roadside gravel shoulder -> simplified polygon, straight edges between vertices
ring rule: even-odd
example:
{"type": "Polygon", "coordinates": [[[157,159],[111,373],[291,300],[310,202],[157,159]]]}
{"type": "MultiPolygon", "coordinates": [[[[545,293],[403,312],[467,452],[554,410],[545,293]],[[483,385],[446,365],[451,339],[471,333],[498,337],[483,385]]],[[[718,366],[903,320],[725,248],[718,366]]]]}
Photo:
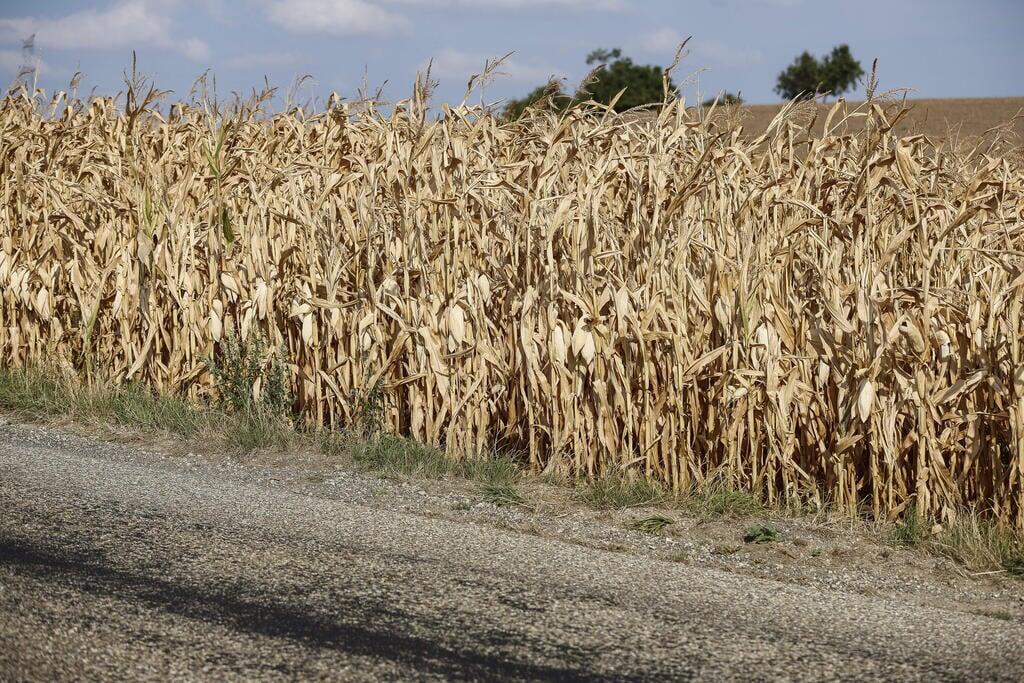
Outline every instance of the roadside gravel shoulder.
{"type": "Polygon", "coordinates": [[[663,535],[649,536],[625,528],[630,516],[648,512],[602,513],[579,506],[566,489],[529,482],[518,487],[527,505],[507,508],[480,504],[481,493],[469,481],[389,481],[305,454],[258,454],[245,462],[151,447],[153,440],[119,444],[49,426],[0,426],[0,680],[48,681],[81,680],[588,680],[1021,680],[1024,675],[1024,623],[1008,610],[1010,589],[991,576],[946,586],[939,567],[918,575],[852,567],[851,554],[830,556],[826,568],[804,580],[795,571],[819,571],[799,554],[798,537],[854,545],[848,533],[799,520],[771,520],[783,531],[779,543],[717,552],[715,543],[735,542],[746,520],[675,520],[663,535]],[[785,566],[774,553],[792,553],[785,566]]]}
{"type": "Polygon", "coordinates": [[[712,569],[794,585],[826,589],[979,615],[1024,624],[1024,581],[1001,572],[973,575],[951,560],[894,544],[870,529],[846,519],[768,514],[751,518],[687,516],[680,511],[648,508],[613,511],[594,510],[578,502],[570,489],[528,478],[517,487],[527,502],[523,505],[499,506],[484,500],[477,483],[459,479],[386,479],[361,470],[345,459],[329,459],[311,452],[258,453],[245,457],[190,452],[174,439],[144,438],[134,433],[120,433],[106,429],[102,439],[88,433],[96,430],[76,425],[19,424],[0,418],[0,442],[3,446],[70,449],[86,457],[114,462],[143,463],[173,472],[185,472],[275,488],[302,495],[357,504],[370,511],[385,510],[461,524],[490,527],[594,549],[712,569]],[[743,530],[754,521],[766,521],[780,532],[777,543],[744,544],[743,530]],[[629,523],[653,514],[666,515],[673,523],[654,536],[630,529],[629,523]]]}

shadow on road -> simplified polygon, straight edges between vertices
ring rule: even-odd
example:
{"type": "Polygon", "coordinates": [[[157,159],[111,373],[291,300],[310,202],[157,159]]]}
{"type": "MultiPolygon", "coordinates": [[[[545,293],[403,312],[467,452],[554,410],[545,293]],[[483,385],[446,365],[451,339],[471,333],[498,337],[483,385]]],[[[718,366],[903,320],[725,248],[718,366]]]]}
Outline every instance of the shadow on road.
{"type": "MultiPolygon", "coordinates": [[[[349,620],[281,604],[271,597],[259,595],[269,588],[226,584],[214,589],[185,585],[108,566],[102,554],[86,555],[47,548],[3,537],[0,541],[0,565],[66,584],[86,593],[126,600],[177,615],[254,635],[295,641],[308,648],[341,651],[349,654],[389,660],[410,670],[458,678],[464,677],[510,680],[611,680],[587,670],[582,660],[577,667],[561,668],[510,660],[498,653],[457,650],[442,642],[447,626],[364,600],[346,602],[333,599],[329,610],[338,615],[351,615],[349,620]],[[437,640],[406,635],[411,631],[437,634],[437,640]]],[[[499,649],[501,642],[483,643],[499,649]]]]}

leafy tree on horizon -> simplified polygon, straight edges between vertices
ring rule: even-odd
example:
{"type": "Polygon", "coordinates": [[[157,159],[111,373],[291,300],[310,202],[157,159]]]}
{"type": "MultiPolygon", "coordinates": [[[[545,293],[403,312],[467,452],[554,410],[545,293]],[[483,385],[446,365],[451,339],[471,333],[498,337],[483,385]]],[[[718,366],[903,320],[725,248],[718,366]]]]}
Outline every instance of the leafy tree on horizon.
{"type": "Polygon", "coordinates": [[[851,89],[865,73],[861,64],[854,59],[848,45],[843,44],[834,48],[829,55],[819,60],[805,50],[783,71],[779,74],[775,91],[785,99],[809,99],[822,92],[837,96],[851,89]]]}
{"type": "MultiPolygon", "coordinates": [[[[621,49],[617,48],[612,50],[595,50],[588,55],[586,63],[591,66],[598,64],[607,65],[597,75],[597,81],[588,86],[589,95],[594,101],[608,105],[621,90],[626,89],[613,108],[619,113],[640,106],[661,102],[664,96],[663,83],[663,68],[655,65],[637,65],[629,57],[623,57],[621,49]]],[[[674,84],[669,87],[674,90],[674,84]]]]}
{"type": "Polygon", "coordinates": [[[710,107],[717,101],[719,105],[736,105],[743,104],[744,100],[740,93],[734,93],[727,91],[723,91],[718,96],[706,98],[702,103],[702,107],[706,108],[710,107]]]}
{"type": "MultiPolygon", "coordinates": [[[[505,109],[505,117],[513,119],[520,117],[526,108],[549,96],[552,104],[561,111],[575,104],[590,99],[608,105],[621,90],[626,90],[614,106],[615,111],[621,112],[640,106],[661,102],[664,96],[663,83],[663,68],[656,65],[637,65],[629,57],[623,57],[621,49],[596,49],[588,55],[586,61],[587,65],[604,64],[604,68],[597,73],[595,82],[587,84],[587,92],[578,92],[571,96],[567,94],[558,86],[551,84],[538,87],[523,98],[510,100],[505,109]]],[[[670,82],[669,89],[674,89],[675,85],[670,82]]]]}
{"type": "Polygon", "coordinates": [[[548,84],[539,86],[522,98],[510,100],[506,105],[504,111],[504,116],[509,119],[517,119],[521,117],[528,107],[534,106],[545,98],[550,98],[552,105],[559,110],[563,110],[572,104],[572,98],[564,93],[559,82],[554,81],[548,84]]]}

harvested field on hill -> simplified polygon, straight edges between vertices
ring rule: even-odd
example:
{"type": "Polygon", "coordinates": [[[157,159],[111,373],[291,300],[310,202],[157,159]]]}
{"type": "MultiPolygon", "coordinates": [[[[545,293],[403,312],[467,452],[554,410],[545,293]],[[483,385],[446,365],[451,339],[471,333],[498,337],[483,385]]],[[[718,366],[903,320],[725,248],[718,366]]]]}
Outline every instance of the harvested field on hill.
{"type": "Polygon", "coordinates": [[[893,135],[893,107],[833,111],[832,126],[863,113],[857,135],[827,135],[808,141],[788,109],[753,140],[721,120],[700,121],[674,101],[648,122],[580,108],[564,116],[538,112],[510,124],[461,106],[435,121],[418,95],[387,114],[347,103],[325,111],[264,114],[253,104],[224,109],[179,102],[161,115],[142,91],[126,98],[65,103],[12,94],[0,103],[0,358],[5,365],[59,364],[71,371],[209,400],[219,389],[207,361],[222,352],[227,334],[264,335],[285,350],[296,412],[308,424],[346,427],[358,420],[367,395],[379,396],[383,426],[466,457],[506,448],[536,469],[591,477],[625,469],[681,489],[723,486],[752,490],[769,502],[801,500],[891,518],[913,509],[943,520],[972,505],[1007,523],[1024,526],[1024,165],[1019,157],[984,157],[893,135]]]}
{"type": "MultiPolygon", "coordinates": [[[[1024,143],[1024,97],[1004,98],[960,98],[907,100],[909,114],[895,128],[896,133],[902,135],[924,134],[937,141],[956,139],[968,144],[985,135],[987,131],[1011,122],[1014,116],[1022,115],[1007,128],[1017,137],[1013,141],[1018,146],[1024,143]]],[[[742,117],[744,128],[752,135],[762,135],[783,105],[746,105],[742,107],[742,117]]],[[[818,120],[814,129],[816,134],[821,134],[824,120],[832,104],[822,104],[817,107],[818,120]]],[[[863,120],[851,121],[851,130],[856,130],[863,125],[863,120]]],[[[859,106],[861,102],[853,102],[850,106],[859,106]]],[[[989,133],[986,139],[991,139],[993,133],[989,133]]]]}

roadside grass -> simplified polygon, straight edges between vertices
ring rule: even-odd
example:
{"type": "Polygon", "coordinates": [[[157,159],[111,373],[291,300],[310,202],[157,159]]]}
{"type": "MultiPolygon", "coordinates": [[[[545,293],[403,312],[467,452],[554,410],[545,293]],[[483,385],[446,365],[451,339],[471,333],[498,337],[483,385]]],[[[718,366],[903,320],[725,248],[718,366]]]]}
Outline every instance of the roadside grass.
{"type": "Polygon", "coordinates": [[[519,482],[523,477],[523,469],[512,457],[506,454],[495,452],[483,457],[461,461],[458,465],[459,475],[465,478],[495,484],[511,486],[519,482]]]}
{"type": "Polygon", "coordinates": [[[1024,534],[1019,530],[998,526],[973,510],[962,510],[953,523],[929,526],[912,506],[906,512],[903,519],[893,526],[890,532],[891,541],[897,545],[920,549],[932,554],[948,558],[970,571],[982,573],[1006,573],[1013,576],[1024,578],[1024,534]]]}
{"type": "MultiPolygon", "coordinates": [[[[217,407],[192,404],[179,397],[162,395],[137,385],[116,386],[100,382],[86,384],[53,369],[0,368],[0,411],[27,420],[65,419],[76,422],[114,426],[149,433],[160,433],[199,443],[198,447],[246,453],[261,449],[312,448],[333,459],[349,454],[358,466],[387,478],[463,479],[479,483],[478,493],[483,500],[499,506],[523,506],[529,503],[517,488],[525,476],[522,467],[508,454],[493,452],[476,459],[451,460],[439,449],[399,436],[383,433],[368,439],[344,431],[326,430],[297,431],[287,418],[257,410],[227,412],[217,407]]],[[[910,508],[896,525],[876,525],[892,543],[945,557],[977,574],[1000,573],[1024,578],[1024,531],[997,526],[975,511],[963,511],[955,523],[933,527],[910,508]]],[[[761,514],[800,515],[804,510],[765,507],[753,493],[710,484],[702,490],[676,493],[654,482],[615,473],[595,479],[570,482],[575,500],[598,510],[623,510],[648,507],[680,510],[705,518],[749,518],[761,514]]],[[[653,514],[631,524],[638,532],[659,533],[674,521],[667,517],[653,514]]]]}
{"type": "MultiPolygon", "coordinates": [[[[420,477],[432,479],[456,478],[480,482],[497,487],[511,487],[523,477],[522,468],[508,455],[496,452],[478,458],[457,460],[447,457],[442,450],[411,439],[391,434],[383,434],[367,440],[350,440],[348,448],[356,464],[387,478],[411,478],[420,477]]],[[[331,442],[330,448],[337,448],[337,442],[331,442]]]]}
{"type": "Polygon", "coordinates": [[[507,483],[489,482],[484,482],[480,488],[480,494],[483,501],[499,507],[511,507],[522,506],[526,504],[525,498],[519,493],[515,487],[507,483]]]}
{"type": "Polygon", "coordinates": [[[290,423],[281,417],[255,411],[232,416],[225,422],[223,437],[228,443],[245,453],[265,449],[286,449],[296,444],[299,436],[290,423]]]}
{"type": "Polygon", "coordinates": [[[624,476],[618,473],[611,473],[592,480],[583,480],[577,485],[576,498],[591,507],[601,510],[619,510],[633,508],[658,506],[669,502],[672,497],[671,492],[656,483],[636,477],[624,476]]]}
{"type": "Polygon", "coordinates": [[[765,507],[752,493],[713,485],[701,492],[690,495],[687,500],[691,509],[706,517],[713,517],[730,516],[742,518],[753,516],[765,512],[765,507]]]}
{"type": "Polygon", "coordinates": [[[976,514],[966,513],[959,516],[956,522],[945,527],[931,539],[926,542],[928,551],[947,557],[973,571],[980,572],[1000,570],[1017,577],[1024,578],[1024,535],[1019,531],[997,526],[976,514]]]}
{"type": "Polygon", "coordinates": [[[213,408],[192,406],[181,398],[158,394],[138,385],[112,386],[99,382],[88,385],[62,376],[56,370],[40,369],[0,368],[0,410],[30,420],[64,418],[83,423],[104,424],[151,433],[163,433],[186,439],[200,438],[218,447],[245,452],[272,447],[287,447],[296,433],[284,419],[253,411],[236,414],[228,414],[213,408]]]}
{"type": "Polygon", "coordinates": [[[666,507],[680,509],[702,517],[714,517],[731,516],[743,518],[759,514],[766,510],[753,493],[729,488],[719,484],[711,484],[702,489],[676,493],[656,483],[634,476],[611,473],[596,479],[577,482],[576,495],[578,500],[596,509],[605,510],[620,510],[644,507],[666,507]]]}
{"type": "Polygon", "coordinates": [[[355,435],[343,430],[327,429],[320,429],[310,433],[312,440],[317,451],[330,458],[338,458],[344,455],[352,453],[353,449],[360,441],[355,435]]]}
{"type": "Polygon", "coordinates": [[[49,373],[11,368],[0,368],[0,409],[18,416],[37,419],[42,417],[66,415],[75,412],[72,398],[66,383],[58,380],[56,373],[49,373]]]}
{"type": "Polygon", "coordinates": [[[441,451],[416,441],[393,435],[385,434],[373,439],[354,444],[351,451],[354,462],[364,469],[372,471],[386,478],[399,478],[422,477],[430,479],[439,479],[454,475],[456,463],[445,457],[441,451]]]}
{"type": "MultiPolygon", "coordinates": [[[[88,392],[92,400],[101,407],[105,401],[109,401],[114,420],[121,426],[141,429],[147,431],[163,431],[189,438],[210,427],[209,416],[176,398],[156,394],[135,385],[106,392],[88,392]]],[[[93,410],[94,417],[102,417],[102,410],[93,410]]]]}
{"type": "Polygon", "coordinates": [[[632,530],[651,535],[655,535],[659,534],[670,525],[674,524],[674,520],[668,517],[661,515],[652,515],[631,522],[629,526],[632,530]]]}
{"type": "Polygon", "coordinates": [[[914,547],[919,545],[926,540],[928,531],[925,525],[917,513],[915,508],[912,506],[906,510],[903,518],[897,522],[892,531],[892,541],[898,545],[910,547],[914,547]]]}

